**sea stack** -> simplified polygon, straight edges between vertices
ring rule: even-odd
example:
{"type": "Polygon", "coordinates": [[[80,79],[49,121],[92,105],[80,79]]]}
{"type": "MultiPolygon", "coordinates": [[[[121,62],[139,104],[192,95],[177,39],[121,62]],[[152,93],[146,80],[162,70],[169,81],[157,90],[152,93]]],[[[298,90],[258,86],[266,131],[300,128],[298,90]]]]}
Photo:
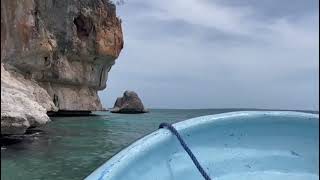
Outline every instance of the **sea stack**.
{"type": "Polygon", "coordinates": [[[144,113],[148,112],[144,107],[144,106],[138,95],[133,91],[128,91],[128,90],[124,92],[123,97],[118,97],[114,105],[113,109],[111,109],[112,114],[113,113],[117,113],[130,114],[144,113]]]}
{"type": "Polygon", "coordinates": [[[27,128],[34,127],[45,124],[50,121],[47,113],[57,113],[62,112],[71,114],[75,113],[79,114],[103,110],[97,91],[105,89],[109,72],[123,47],[123,38],[120,19],[116,15],[116,7],[110,0],[58,0],[6,0],[1,2],[1,129],[1,134],[23,134],[27,128]]]}

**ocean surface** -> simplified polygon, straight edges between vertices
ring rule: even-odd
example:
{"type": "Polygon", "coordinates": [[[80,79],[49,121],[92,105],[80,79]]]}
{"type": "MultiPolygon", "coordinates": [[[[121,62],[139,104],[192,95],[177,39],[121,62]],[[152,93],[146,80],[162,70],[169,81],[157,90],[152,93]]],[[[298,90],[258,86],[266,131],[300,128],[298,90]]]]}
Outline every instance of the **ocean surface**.
{"type": "Polygon", "coordinates": [[[200,116],[249,109],[209,109],[187,110],[179,110],[151,109],[150,113],[142,114],[114,114],[107,112],[96,112],[97,116],[75,117],[52,117],[52,122],[35,134],[17,144],[7,145],[1,147],[1,180],[78,180],[84,178],[116,153],[136,140],[157,129],[161,122],[167,122],[172,123],[200,116]]]}

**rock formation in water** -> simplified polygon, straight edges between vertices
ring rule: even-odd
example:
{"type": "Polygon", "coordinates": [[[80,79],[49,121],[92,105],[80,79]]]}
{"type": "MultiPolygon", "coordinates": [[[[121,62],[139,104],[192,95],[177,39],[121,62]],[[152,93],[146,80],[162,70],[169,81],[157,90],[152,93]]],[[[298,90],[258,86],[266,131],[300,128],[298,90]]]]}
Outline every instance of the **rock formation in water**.
{"type": "Polygon", "coordinates": [[[131,114],[140,113],[144,113],[148,112],[144,107],[143,103],[142,102],[136,93],[132,91],[125,91],[123,95],[123,97],[118,97],[111,112],[114,113],[122,113],[131,114]]]}
{"type": "Polygon", "coordinates": [[[116,15],[115,5],[106,0],[1,0],[1,121],[1,134],[23,134],[27,128],[42,125],[49,121],[46,111],[91,111],[102,110],[102,106],[96,91],[106,88],[108,73],[123,47],[123,38],[120,19],[116,15]]]}

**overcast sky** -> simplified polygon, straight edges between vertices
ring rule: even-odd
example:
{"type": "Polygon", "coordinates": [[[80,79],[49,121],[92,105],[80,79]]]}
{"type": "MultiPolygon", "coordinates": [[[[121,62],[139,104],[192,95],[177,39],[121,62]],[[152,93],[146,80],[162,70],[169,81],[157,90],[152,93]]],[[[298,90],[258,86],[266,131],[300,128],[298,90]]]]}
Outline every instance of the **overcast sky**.
{"type": "Polygon", "coordinates": [[[136,91],[147,108],[263,108],[300,109],[319,110],[319,104],[319,7],[319,0],[243,0],[239,1],[231,0],[127,0],[124,5],[118,6],[117,13],[122,20],[122,25],[124,36],[124,48],[109,74],[107,88],[99,93],[105,107],[112,107],[117,97],[121,95],[126,89],[136,91]]]}

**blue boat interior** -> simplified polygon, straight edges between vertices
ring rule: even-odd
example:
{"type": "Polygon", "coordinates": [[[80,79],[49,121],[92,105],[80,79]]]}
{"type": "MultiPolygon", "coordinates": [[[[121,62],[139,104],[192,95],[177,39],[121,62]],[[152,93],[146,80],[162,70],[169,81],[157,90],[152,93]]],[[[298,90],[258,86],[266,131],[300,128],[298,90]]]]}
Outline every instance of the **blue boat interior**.
{"type": "MultiPolygon", "coordinates": [[[[174,124],[174,126],[179,132],[200,163],[212,179],[223,180],[286,180],[319,179],[319,115],[295,112],[233,112],[216,115],[205,116],[191,119],[174,124]]],[[[160,129],[140,139],[117,154],[86,178],[87,180],[96,179],[125,180],[202,180],[203,178],[175,136],[168,129],[160,129]]]]}

